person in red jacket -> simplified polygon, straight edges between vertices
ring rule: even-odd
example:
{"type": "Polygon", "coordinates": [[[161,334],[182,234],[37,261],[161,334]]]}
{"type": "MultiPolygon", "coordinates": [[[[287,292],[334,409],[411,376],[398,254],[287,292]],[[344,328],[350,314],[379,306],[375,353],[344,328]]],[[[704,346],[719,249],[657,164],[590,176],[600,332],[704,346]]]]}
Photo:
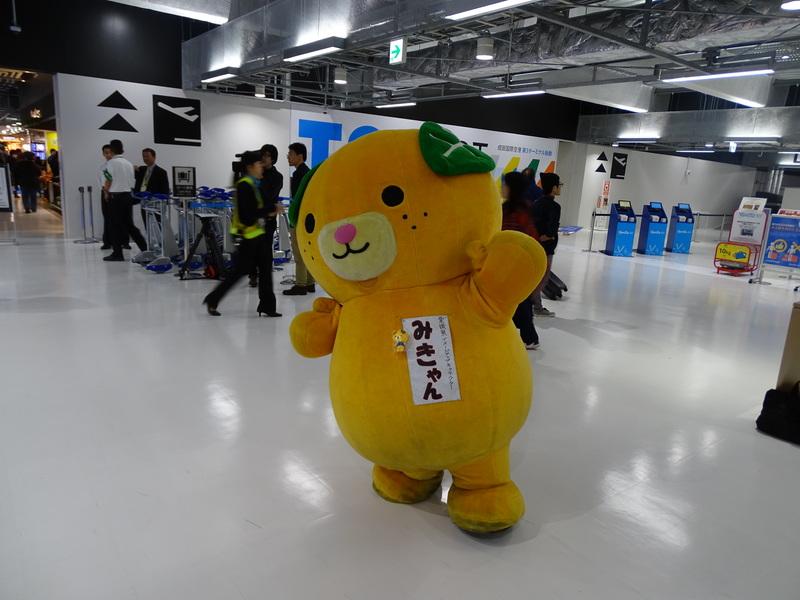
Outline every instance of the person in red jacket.
{"type": "MultiPolygon", "coordinates": [[[[527,197],[529,182],[523,174],[518,172],[510,172],[504,175],[502,188],[503,206],[503,213],[502,230],[514,230],[538,239],[538,233],[533,221],[530,201],[527,197]]],[[[520,331],[520,335],[528,350],[536,350],[540,347],[538,334],[533,321],[533,302],[530,296],[517,306],[513,319],[514,324],[520,331]]]]}

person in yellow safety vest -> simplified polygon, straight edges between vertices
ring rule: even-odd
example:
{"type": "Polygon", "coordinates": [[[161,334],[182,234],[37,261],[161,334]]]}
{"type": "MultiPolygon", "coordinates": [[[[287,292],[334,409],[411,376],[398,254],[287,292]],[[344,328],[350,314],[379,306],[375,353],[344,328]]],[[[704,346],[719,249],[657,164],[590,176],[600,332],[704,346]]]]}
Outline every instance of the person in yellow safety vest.
{"type": "Polygon", "coordinates": [[[272,288],[272,263],[268,244],[272,243],[265,231],[266,211],[259,184],[264,166],[259,151],[246,151],[241,156],[246,175],[237,182],[234,200],[231,233],[239,239],[238,249],[234,256],[234,266],[212,292],[203,301],[210,315],[219,316],[218,305],[234,285],[243,277],[247,276],[256,265],[260,275],[258,283],[259,293],[259,304],[257,310],[259,316],[278,317],[283,316],[276,311],[276,298],[272,288]]]}

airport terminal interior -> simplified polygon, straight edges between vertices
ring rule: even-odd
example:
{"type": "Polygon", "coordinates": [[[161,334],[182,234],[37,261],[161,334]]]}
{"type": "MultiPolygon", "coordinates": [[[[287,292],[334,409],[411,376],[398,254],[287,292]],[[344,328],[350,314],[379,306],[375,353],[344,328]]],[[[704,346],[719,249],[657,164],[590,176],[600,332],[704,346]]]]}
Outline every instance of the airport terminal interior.
{"type": "Polygon", "coordinates": [[[797,600],[800,535],[800,149],[800,3],[774,0],[386,0],[373,2],[292,0],[4,0],[0,5],[0,399],[0,600],[521,599],[797,600]]]}

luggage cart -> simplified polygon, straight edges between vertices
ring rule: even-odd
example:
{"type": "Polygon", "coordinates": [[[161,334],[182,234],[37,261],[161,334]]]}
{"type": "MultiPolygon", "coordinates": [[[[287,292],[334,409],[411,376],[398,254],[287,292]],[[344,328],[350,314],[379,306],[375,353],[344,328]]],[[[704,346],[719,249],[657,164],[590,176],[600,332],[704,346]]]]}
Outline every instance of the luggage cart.
{"type": "Polygon", "coordinates": [[[187,236],[186,241],[189,239],[188,235],[194,235],[191,246],[185,243],[184,260],[178,275],[181,280],[216,279],[223,278],[231,259],[225,249],[230,247],[229,234],[231,212],[233,205],[230,200],[231,194],[220,188],[206,189],[200,189],[196,199],[186,203],[187,236]],[[199,253],[200,244],[205,244],[207,252],[204,260],[198,261],[194,259],[199,253]],[[200,228],[197,232],[195,224],[198,219],[200,223],[200,228]],[[196,272],[201,268],[203,272],[196,272]]]}

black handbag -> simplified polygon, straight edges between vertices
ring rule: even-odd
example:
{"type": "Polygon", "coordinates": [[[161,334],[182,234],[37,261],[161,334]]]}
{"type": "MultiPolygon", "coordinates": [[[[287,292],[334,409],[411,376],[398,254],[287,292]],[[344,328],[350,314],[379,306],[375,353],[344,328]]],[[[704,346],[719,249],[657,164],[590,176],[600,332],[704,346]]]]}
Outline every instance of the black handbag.
{"type": "Polygon", "coordinates": [[[776,438],[800,445],[800,382],[799,380],[789,392],[772,389],[766,393],[761,413],[756,421],[756,426],[759,431],[776,438]]]}

